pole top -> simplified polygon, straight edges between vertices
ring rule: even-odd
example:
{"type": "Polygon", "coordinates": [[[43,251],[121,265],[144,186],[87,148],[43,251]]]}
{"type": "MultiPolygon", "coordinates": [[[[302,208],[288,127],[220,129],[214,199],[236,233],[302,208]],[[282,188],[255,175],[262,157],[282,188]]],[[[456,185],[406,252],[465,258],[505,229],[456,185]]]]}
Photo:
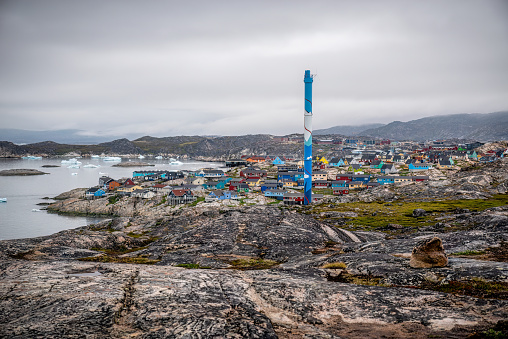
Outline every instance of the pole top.
{"type": "Polygon", "coordinates": [[[305,70],[304,78],[304,82],[307,83],[312,83],[313,81],[313,77],[315,76],[310,74],[310,70],[305,70]]]}

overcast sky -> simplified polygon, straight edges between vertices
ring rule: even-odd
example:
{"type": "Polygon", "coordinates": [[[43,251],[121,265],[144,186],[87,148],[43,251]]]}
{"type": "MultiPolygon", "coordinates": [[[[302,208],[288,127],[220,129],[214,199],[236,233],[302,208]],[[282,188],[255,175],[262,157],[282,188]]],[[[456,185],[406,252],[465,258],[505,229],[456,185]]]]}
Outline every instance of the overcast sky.
{"type": "Polygon", "coordinates": [[[508,1],[337,1],[209,1],[103,1],[56,1],[0,0],[0,128],[17,128],[37,130],[75,128],[102,135],[140,134],[157,136],[267,133],[277,135],[303,131],[304,90],[303,77],[306,68],[316,75],[313,90],[314,129],[350,124],[387,123],[396,120],[407,121],[427,116],[460,113],[486,113],[508,109],[508,1]]]}

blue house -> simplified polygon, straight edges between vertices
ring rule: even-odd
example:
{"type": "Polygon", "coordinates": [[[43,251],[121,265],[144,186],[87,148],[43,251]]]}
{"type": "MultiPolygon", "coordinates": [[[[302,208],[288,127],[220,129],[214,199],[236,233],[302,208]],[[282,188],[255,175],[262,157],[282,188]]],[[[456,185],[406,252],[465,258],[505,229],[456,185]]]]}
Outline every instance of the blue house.
{"type": "Polygon", "coordinates": [[[381,176],[377,177],[377,182],[382,185],[389,184],[393,184],[394,182],[394,176],[381,176]]]}
{"type": "Polygon", "coordinates": [[[281,160],[280,157],[276,157],[272,162],[273,165],[284,165],[285,163],[285,161],[281,160]]]}
{"type": "Polygon", "coordinates": [[[336,167],[340,167],[345,165],[344,160],[340,158],[332,158],[329,162],[329,166],[336,167]]]}
{"type": "Polygon", "coordinates": [[[226,185],[226,182],[224,181],[209,181],[202,185],[205,189],[214,189],[216,190],[225,189],[226,185]]]}
{"type": "Polygon", "coordinates": [[[105,191],[101,188],[97,187],[92,187],[85,192],[85,197],[88,198],[97,197],[101,197],[105,195],[105,191]]]}
{"type": "Polygon", "coordinates": [[[264,192],[264,196],[267,197],[275,198],[278,200],[283,200],[284,193],[286,192],[285,190],[277,189],[273,189],[271,190],[267,190],[264,192]]]}
{"type": "Polygon", "coordinates": [[[408,166],[409,171],[420,171],[427,170],[432,168],[432,164],[430,163],[410,163],[408,166]]]}
{"type": "Polygon", "coordinates": [[[263,192],[263,193],[268,190],[272,190],[280,188],[278,183],[272,184],[274,183],[265,183],[261,185],[261,192],[263,192]]]}
{"type": "Polygon", "coordinates": [[[206,198],[207,201],[214,200],[222,200],[237,199],[238,197],[237,193],[235,191],[227,190],[224,191],[220,190],[213,190],[206,198]]]}
{"type": "Polygon", "coordinates": [[[332,188],[339,187],[347,187],[347,181],[343,180],[335,180],[337,181],[332,181],[331,186],[332,188]]]}
{"type": "Polygon", "coordinates": [[[298,181],[299,179],[303,179],[304,175],[304,173],[299,171],[293,171],[289,172],[279,172],[278,175],[278,181],[284,181],[282,180],[288,179],[294,181],[298,181]]]}
{"type": "Polygon", "coordinates": [[[359,175],[354,175],[351,177],[351,181],[360,181],[366,184],[367,183],[370,181],[370,175],[361,175],[357,174],[359,175]]]}

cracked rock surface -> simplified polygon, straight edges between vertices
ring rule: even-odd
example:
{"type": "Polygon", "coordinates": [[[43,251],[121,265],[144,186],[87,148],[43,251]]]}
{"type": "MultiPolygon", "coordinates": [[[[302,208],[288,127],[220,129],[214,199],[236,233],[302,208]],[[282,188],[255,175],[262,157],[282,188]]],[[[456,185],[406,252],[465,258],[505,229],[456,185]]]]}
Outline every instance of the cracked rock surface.
{"type": "Polygon", "coordinates": [[[491,328],[508,316],[508,300],[501,298],[479,298],[415,288],[430,281],[440,283],[480,278],[486,281],[506,283],[508,278],[508,263],[501,261],[483,261],[472,258],[450,257],[448,266],[425,269],[412,268],[409,264],[410,252],[419,242],[439,236],[447,253],[503,246],[507,240],[506,208],[498,208],[475,214],[464,212],[463,217],[476,226],[468,230],[444,233],[430,229],[389,239],[381,232],[349,232],[316,220],[311,216],[267,206],[216,210],[188,210],[154,220],[146,217],[116,218],[91,226],[60,232],[48,237],[0,241],[0,337],[25,338],[78,338],[207,338],[363,338],[390,337],[425,338],[430,335],[463,338],[477,330],[491,328]],[[100,257],[106,254],[114,258],[148,258],[160,260],[154,265],[76,261],[83,257],[100,257]],[[274,263],[264,270],[235,269],[232,259],[252,259],[274,263]],[[358,276],[376,279],[372,286],[353,283],[358,276]],[[187,269],[174,266],[181,263],[211,267],[207,269],[187,269]],[[322,268],[328,263],[342,262],[341,269],[322,268]]]}

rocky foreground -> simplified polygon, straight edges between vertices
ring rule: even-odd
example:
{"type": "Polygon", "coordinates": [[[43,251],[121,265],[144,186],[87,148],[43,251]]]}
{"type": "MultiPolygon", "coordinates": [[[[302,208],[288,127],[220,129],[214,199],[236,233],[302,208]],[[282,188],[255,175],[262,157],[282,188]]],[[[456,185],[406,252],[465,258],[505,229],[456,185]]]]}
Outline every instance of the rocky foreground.
{"type": "Polygon", "coordinates": [[[175,209],[172,213],[156,219],[144,216],[114,218],[97,224],[61,232],[51,236],[0,242],[0,337],[21,338],[51,338],[74,337],[101,338],[179,338],[218,337],[241,338],[417,338],[438,337],[449,338],[484,337],[490,333],[504,333],[508,314],[508,267],[506,251],[508,239],[508,207],[499,207],[460,216],[469,221],[467,229],[449,232],[440,227],[423,227],[414,233],[395,235],[372,231],[348,231],[317,220],[313,216],[275,206],[236,207],[175,209]],[[438,236],[449,258],[446,267],[414,268],[410,265],[411,252],[417,243],[438,236]]]}

